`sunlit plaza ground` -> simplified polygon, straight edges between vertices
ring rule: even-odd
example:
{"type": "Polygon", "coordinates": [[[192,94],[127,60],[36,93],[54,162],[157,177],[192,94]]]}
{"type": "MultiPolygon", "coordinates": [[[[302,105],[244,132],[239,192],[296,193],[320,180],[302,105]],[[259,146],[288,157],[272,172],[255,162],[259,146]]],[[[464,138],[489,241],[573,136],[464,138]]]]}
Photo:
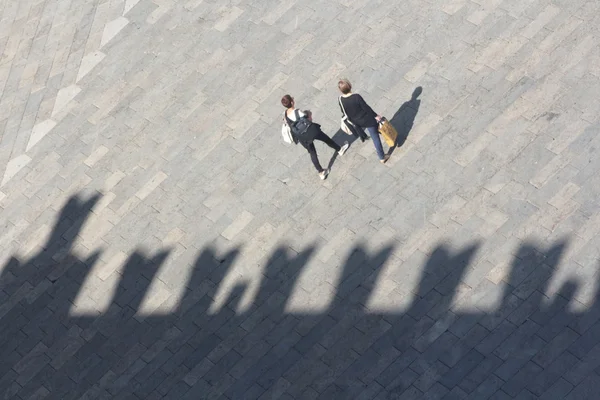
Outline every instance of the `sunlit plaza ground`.
{"type": "Polygon", "coordinates": [[[597,399],[600,382],[600,174],[600,2],[596,0],[267,1],[163,0],[0,0],[0,219],[0,393],[8,399],[597,399]],[[392,121],[402,142],[385,165],[378,162],[371,140],[364,143],[340,131],[337,81],[346,77],[375,110],[392,121]],[[281,97],[289,92],[338,143],[353,142],[342,158],[317,142],[320,163],[332,167],[328,179],[320,180],[304,148],[283,143],[281,97]]]}

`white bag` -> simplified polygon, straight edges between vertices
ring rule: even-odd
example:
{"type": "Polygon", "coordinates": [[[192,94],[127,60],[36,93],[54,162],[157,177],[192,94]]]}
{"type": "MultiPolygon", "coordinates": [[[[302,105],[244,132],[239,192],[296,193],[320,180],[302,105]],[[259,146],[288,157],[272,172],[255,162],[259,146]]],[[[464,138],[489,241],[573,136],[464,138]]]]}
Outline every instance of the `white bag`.
{"type": "Polygon", "coordinates": [[[281,132],[282,136],[284,142],[288,144],[292,144],[293,142],[293,140],[290,127],[285,123],[282,126],[281,132]]]}
{"type": "Polygon", "coordinates": [[[341,95],[338,100],[343,113],[343,115],[341,119],[340,127],[343,132],[349,135],[353,135],[353,133],[349,126],[349,125],[353,125],[348,118],[346,114],[341,99],[341,95]]]}
{"type": "Polygon", "coordinates": [[[348,124],[352,124],[351,123],[347,118],[346,116],[345,116],[341,118],[341,122],[340,127],[343,132],[349,135],[353,135],[353,134],[348,125],[348,124]]]}
{"type": "Polygon", "coordinates": [[[283,123],[281,130],[281,134],[284,142],[288,144],[290,144],[294,143],[294,141],[292,135],[290,126],[288,125],[285,113],[284,112],[283,123]]]}

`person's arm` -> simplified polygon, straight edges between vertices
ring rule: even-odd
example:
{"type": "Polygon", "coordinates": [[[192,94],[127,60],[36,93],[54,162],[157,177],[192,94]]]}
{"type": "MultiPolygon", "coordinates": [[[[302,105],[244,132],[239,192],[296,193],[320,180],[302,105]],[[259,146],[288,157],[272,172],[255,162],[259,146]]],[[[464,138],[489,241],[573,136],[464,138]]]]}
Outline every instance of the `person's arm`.
{"type": "Polygon", "coordinates": [[[375,118],[378,122],[381,118],[381,116],[375,112],[374,111],[366,102],[362,97],[361,95],[357,94],[356,94],[358,101],[360,107],[367,113],[375,117],[375,118]]]}

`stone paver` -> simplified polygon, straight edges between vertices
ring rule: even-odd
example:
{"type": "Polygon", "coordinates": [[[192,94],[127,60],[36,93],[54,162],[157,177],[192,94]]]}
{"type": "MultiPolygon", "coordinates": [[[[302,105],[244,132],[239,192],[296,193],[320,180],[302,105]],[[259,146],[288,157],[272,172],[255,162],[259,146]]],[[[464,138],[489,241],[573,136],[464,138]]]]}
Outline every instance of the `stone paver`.
{"type": "MultiPolygon", "coordinates": [[[[501,399],[539,398],[595,399],[600,378],[600,308],[598,278],[600,215],[597,150],[600,145],[600,3],[594,0],[476,1],[344,1],[264,2],[207,0],[0,1],[0,174],[0,247],[0,392],[4,399],[501,399]],[[290,93],[340,142],[336,81],[347,76],[375,109],[393,121],[403,142],[385,166],[378,164],[371,144],[354,143],[346,155],[332,160],[332,175],[320,182],[303,148],[285,145],[280,138],[281,94],[290,93]]],[[[323,164],[330,159],[329,149],[317,144],[323,164]]]]}

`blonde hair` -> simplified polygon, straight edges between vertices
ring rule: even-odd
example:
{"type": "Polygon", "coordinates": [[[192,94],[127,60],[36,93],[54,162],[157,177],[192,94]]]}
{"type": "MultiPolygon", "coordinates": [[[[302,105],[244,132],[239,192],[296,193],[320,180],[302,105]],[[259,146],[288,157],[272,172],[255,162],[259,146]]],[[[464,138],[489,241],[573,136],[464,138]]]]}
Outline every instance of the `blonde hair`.
{"type": "Polygon", "coordinates": [[[348,79],[344,79],[346,78],[342,79],[338,82],[338,88],[343,94],[347,94],[351,92],[352,86],[348,79]]]}

